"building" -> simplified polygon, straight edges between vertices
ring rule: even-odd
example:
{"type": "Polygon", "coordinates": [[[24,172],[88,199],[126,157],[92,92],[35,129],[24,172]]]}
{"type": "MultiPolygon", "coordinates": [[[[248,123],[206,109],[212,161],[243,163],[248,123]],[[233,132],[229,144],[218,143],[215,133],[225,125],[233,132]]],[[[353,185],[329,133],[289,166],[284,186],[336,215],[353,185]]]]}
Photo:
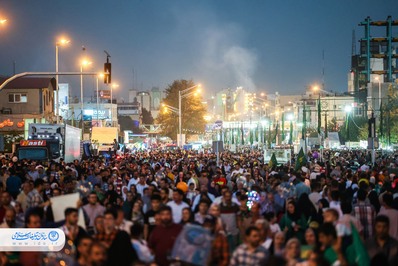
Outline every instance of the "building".
{"type": "Polygon", "coordinates": [[[135,90],[133,89],[129,90],[129,103],[133,103],[138,102],[141,108],[145,108],[146,110],[151,112],[153,118],[156,118],[159,113],[161,105],[161,102],[164,96],[164,92],[163,92],[157,87],[152,87],[152,89],[148,91],[141,91],[135,90]]]}
{"type": "Polygon", "coordinates": [[[388,92],[388,88],[395,87],[396,89],[397,81],[398,67],[397,63],[398,59],[398,38],[395,29],[398,24],[397,20],[394,21],[390,15],[385,21],[373,21],[369,16],[358,25],[364,28],[364,37],[359,40],[360,47],[358,52],[356,48],[355,32],[353,32],[351,66],[351,70],[348,76],[348,92],[355,96],[355,101],[360,107],[365,106],[369,116],[372,111],[379,115],[381,103],[385,101],[388,92]]]}
{"type": "MultiPolygon", "coordinates": [[[[53,94],[55,86],[55,78],[33,78],[23,77],[15,80],[6,85],[5,88],[0,91],[0,134],[16,133],[23,134],[28,131],[28,123],[51,123],[55,121],[54,110],[54,99],[53,94]]],[[[7,78],[0,78],[0,83],[4,82],[7,78]]]]}

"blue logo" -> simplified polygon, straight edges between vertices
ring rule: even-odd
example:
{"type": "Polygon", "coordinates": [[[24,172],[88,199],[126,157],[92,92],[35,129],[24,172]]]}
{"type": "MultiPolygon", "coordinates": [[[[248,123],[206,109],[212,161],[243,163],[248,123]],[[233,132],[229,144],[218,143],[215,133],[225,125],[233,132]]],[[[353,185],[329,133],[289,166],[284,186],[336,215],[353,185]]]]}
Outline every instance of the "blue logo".
{"type": "Polygon", "coordinates": [[[48,239],[51,241],[57,241],[59,239],[59,235],[58,232],[54,231],[50,231],[48,235],[48,239]]]}

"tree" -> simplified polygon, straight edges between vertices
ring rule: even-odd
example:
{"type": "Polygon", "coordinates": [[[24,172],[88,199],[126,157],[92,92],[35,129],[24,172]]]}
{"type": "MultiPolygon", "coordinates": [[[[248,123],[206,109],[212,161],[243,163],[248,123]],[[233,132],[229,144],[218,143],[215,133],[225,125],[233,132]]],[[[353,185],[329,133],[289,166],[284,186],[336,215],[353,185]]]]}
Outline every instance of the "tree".
{"type": "Polygon", "coordinates": [[[154,122],[154,117],[153,119],[152,114],[150,110],[149,112],[146,108],[142,108],[142,124],[153,124],[154,122]]]}
{"type": "MultiPolygon", "coordinates": [[[[166,97],[162,100],[165,104],[176,108],[175,112],[168,108],[164,108],[159,114],[156,122],[162,125],[162,128],[164,135],[176,140],[179,127],[178,116],[177,110],[178,108],[178,104],[179,92],[191,87],[196,86],[192,80],[175,80],[166,90],[166,97]]],[[[206,109],[202,102],[200,95],[192,95],[182,99],[181,103],[182,123],[182,134],[191,135],[193,131],[204,131],[206,123],[204,119],[206,113],[206,109]]]]}
{"type": "Polygon", "coordinates": [[[340,137],[344,142],[349,141],[353,142],[357,142],[360,140],[367,140],[367,136],[365,139],[361,139],[364,134],[365,133],[361,133],[366,126],[367,128],[368,119],[365,117],[352,117],[352,115],[350,115],[348,120],[344,125],[340,127],[339,135],[340,137]]]}

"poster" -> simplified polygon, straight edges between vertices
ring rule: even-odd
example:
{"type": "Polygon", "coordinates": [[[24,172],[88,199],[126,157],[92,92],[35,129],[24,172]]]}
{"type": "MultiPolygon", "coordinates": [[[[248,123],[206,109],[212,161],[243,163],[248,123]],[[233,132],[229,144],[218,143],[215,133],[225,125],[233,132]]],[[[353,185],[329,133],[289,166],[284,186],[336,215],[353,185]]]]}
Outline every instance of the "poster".
{"type": "Polygon", "coordinates": [[[213,238],[209,231],[201,226],[192,224],[186,224],[183,229],[177,238],[173,247],[171,255],[172,259],[179,261],[185,262],[194,265],[206,265],[207,263],[212,245],[213,238]]]}
{"type": "MultiPolygon", "coordinates": [[[[76,208],[77,203],[79,199],[80,198],[79,193],[73,193],[71,194],[61,195],[56,197],[52,197],[51,200],[51,204],[53,212],[54,217],[54,221],[57,222],[61,221],[65,219],[64,214],[65,209],[70,207],[72,208],[76,208]]],[[[82,209],[79,209],[79,216],[78,225],[84,228],[85,228],[84,215],[82,209]]]]}

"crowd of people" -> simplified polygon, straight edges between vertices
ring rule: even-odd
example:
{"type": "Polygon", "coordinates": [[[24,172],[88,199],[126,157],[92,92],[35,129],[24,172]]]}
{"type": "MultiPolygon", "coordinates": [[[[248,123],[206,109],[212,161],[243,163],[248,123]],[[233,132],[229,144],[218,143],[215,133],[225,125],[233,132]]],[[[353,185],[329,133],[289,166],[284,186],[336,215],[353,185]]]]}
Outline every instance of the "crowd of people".
{"type": "Polygon", "coordinates": [[[304,164],[295,163],[294,157],[291,164],[277,165],[264,162],[263,152],[258,150],[243,150],[239,152],[223,152],[218,157],[210,151],[203,152],[178,150],[172,151],[153,150],[137,152],[121,157],[91,158],[71,163],[19,160],[5,156],[0,156],[0,228],[59,228],[64,231],[67,240],[64,248],[59,252],[0,252],[0,265],[93,265],[194,265],[195,261],[188,261],[183,257],[173,257],[173,248],[181,232],[189,225],[204,228],[211,236],[211,247],[207,253],[206,265],[377,265],[398,265],[398,154],[378,154],[375,165],[371,165],[369,152],[358,150],[334,152],[325,150],[321,159],[317,151],[308,153],[304,164]],[[54,219],[52,204],[54,198],[78,192],[81,200],[77,200],[64,210],[64,219],[60,221],[54,219]]]}

